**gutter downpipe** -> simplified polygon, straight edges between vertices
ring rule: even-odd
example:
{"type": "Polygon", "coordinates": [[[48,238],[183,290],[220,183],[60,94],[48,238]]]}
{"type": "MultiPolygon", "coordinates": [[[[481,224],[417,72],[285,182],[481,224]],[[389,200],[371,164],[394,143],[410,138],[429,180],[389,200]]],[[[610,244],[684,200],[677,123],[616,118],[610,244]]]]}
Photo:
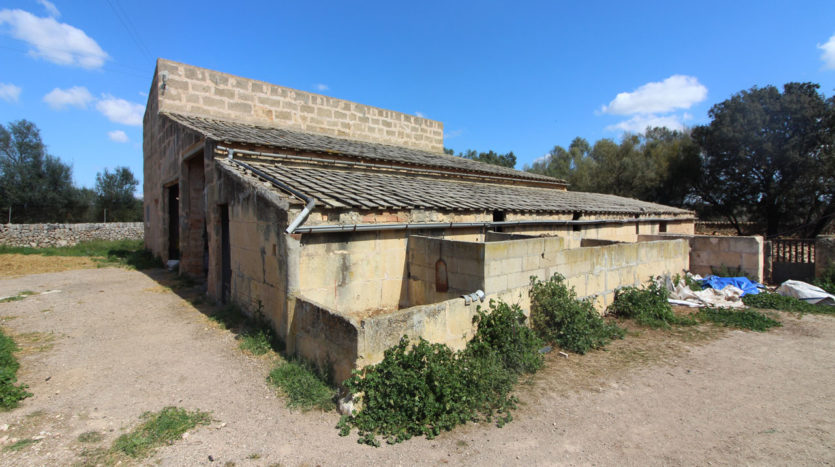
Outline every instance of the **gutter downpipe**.
{"type": "Polygon", "coordinates": [[[316,199],[290,187],[265,172],[255,168],[248,164],[239,160],[231,159],[235,150],[229,149],[228,159],[232,162],[250,171],[256,175],[270,182],[278,187],[303,200],[306,204],[301,212],[290,224],[284,232],[291,234],[295,233],[296,229],[304,222],[309,214],[316,204],[316,199]]]}

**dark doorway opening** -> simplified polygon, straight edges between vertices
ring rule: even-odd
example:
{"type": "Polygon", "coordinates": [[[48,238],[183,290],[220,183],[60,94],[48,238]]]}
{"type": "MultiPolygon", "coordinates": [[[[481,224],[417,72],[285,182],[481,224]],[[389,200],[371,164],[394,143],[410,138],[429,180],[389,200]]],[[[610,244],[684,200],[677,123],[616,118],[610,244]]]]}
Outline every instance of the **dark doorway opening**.
{"type": "Polygon", "coordinates": [[[229,209],[228,205],[219,205],[221,228],[221,298],[223,303],[228,303],[231,295],[231,262],[229,218],[229,209]]]}
{"type": "Polygon", "coordinates": [[[167,197],[168,209],[168,256],[169,260],[175,260],[180,259],[179,240],[179,185],[175,184],[167,188],[168,193],[167,197]]]}
{"type": "MultiPolygon", "coordinates": [[[[502,211],[493,211],[493,222],[505,222],[506,218],[506,213],[502,211]]],[[[494,225],[492,229],[496,232],[504,232],[504,226],[500,225],[494,225]]]]}

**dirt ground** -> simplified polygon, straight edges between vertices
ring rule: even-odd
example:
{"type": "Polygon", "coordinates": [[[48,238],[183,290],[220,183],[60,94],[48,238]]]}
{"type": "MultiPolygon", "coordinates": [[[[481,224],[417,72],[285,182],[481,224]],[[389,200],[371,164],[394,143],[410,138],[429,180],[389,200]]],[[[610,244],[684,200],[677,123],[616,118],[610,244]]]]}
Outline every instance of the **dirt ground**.
{"type": "Polygon", "coordinates": [[[22,344],[20,378],[34,395],[11,412],[0,412],[0,447],[33,436],[40,441],[18,451],[0,450],[0,465],[64,465],[82,462],[84,448],[109,446],[115,438],[137,424],[140,414],[173,405],[213,412],[214,423],[191,432],[185,439],[159,450],[141,464],[186,465],[511,464],[631,465],[734,464],[834,464],[835,452],[835,317],[779,315],[785,326],[767,333],[718,330],[712,327],[692,328],[676,332],[641,331],[615,343],[606,351],[565,358],[551,352],[546,369],[518,389],[522,404],[510,424],[501,429],[489,424],[468,424],[433,440],[415,439],[398,445],[373,448],[356,443],[356,434],[340,438],[335,427],[339,417],[336,413],[293,412],[265,381],[271,362],[241,353],[233,334],[212,323],[186,299],[183,289],[171,290],[172,277],[163,271],[144,273],[106,267],[0,279],[0,297],[31,289],[40,294],[0,305],[0,324],[22,344]],[[105,434],[104,440],[91,445],[78,442],[79,434],[94,430],[105,434]]]}

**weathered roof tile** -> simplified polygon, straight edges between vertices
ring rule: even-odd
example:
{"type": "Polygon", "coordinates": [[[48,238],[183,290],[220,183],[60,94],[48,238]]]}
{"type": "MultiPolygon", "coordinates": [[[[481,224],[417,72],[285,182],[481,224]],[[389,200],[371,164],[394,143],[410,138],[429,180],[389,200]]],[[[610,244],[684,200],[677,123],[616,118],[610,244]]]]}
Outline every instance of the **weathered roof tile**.
{"type": "MultiPolygon", "coordinates": [[[[529,212],[570,212],[628,214],[688,214],[690,211],[618,196],[507,184],[481,182],[389,172],[334,168],[315,166],[295,166],[247,159],[246,163],[300,192],[314,196],[323,207],[345,207],[371,209],[385,209],[411,207],[442,210],[495,210],[529,212]]],[[[240,166],[225,160],[218,162],[233,170],[240,170],[240,166]]]]}

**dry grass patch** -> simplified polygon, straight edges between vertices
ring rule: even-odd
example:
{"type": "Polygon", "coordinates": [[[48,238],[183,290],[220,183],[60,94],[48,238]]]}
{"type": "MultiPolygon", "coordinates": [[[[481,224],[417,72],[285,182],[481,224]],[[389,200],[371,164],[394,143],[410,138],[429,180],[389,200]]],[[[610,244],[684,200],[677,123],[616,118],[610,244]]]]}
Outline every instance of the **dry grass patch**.
{"type": "Polygon", "coordinates": [[[8,278],[34,274],[58,272],[70,270],[85,269],[94,269],[98,267],[98,263],[88,257],[69,257],[14,254],[2,254],[0,257],[0,277],[8,278]]]}

